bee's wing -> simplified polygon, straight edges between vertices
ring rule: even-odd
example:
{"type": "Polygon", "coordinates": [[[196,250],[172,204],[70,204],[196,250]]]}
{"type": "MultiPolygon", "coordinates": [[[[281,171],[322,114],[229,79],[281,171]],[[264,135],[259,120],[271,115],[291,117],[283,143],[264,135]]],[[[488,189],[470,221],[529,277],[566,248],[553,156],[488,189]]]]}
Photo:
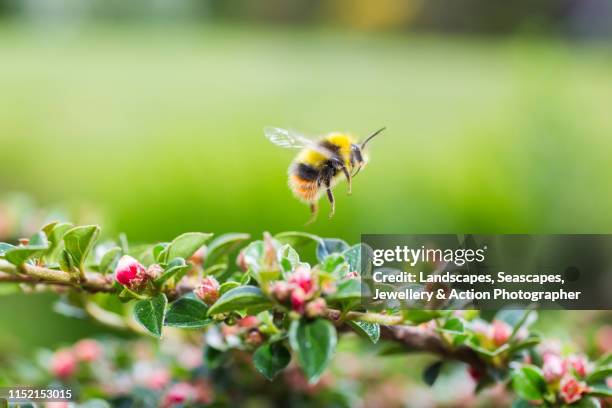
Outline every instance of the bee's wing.
{"type": "Polygon", "coordinates": [[[264,127],[264,135],[273,143],[278,146],[285,148],[292,148],[297,149],[308,148],[314,150],[327,157],[331,158],[334,154],[331,150],[319,145],[314,141],[294,131],[273,127],[264,127]]]}
{"type": "Polygon", "coordinates": [[[285,148],[294,148],[299,149],[303,148],[307,146],[311,146],[315,143],[313,141],[293,131],[288,130],[280,128],[272,127],[265,127],[264,132],[265,136],[273,143],[278,146],[285,148]]]}

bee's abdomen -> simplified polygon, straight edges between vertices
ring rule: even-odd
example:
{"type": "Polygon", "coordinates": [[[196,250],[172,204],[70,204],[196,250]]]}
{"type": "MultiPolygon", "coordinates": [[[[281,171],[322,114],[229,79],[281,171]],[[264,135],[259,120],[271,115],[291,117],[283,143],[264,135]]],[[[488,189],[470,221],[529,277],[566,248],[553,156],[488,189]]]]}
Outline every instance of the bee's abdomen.
{"type": "Polygon", "coordinates": [[[314,167],[304,163],[295,163],[290,167],[289,178],[289,185],[294,194],[301,199],[308,202],[317,201],[319,197],[319,186],[318,182],[319,176],[319,171],[314,167]]]}

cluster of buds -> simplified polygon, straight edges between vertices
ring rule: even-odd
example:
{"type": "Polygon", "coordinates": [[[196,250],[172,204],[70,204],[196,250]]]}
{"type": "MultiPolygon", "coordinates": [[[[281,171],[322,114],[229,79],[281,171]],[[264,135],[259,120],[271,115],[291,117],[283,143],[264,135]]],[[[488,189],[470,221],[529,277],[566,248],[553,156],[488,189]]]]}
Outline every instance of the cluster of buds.
{"type": "Polygon", "coordinates": [[[157,264],[152,265],[147,268],[131,256],[125,255],[119,260],[114,275],[116,281],[128,288],[134,290],[141,288],[147,281],[156,279],[158,277],[163,273],[163,268],[157,264]]]}
{"type": "Polygon", "coordinates": [[[220,293],[219,294],[220,287],[219,283],[213,276],[209,276],[204,278],[203,278],[199,285],[193,290],[196,296],[209,306],[215,303],[219,297],[220,293]]]}
{"type": "Polygon", "coordinates": [[[52,357],[50,364],[50,371],[53,376],[59,379],[64,380],[70,378],[78,371],[79,363],[92,363],[100,359],[103,353],[103,349],[97,341],[90,339],[84,339],[74,344],[72,348],[65,348],[57,350],[52,357]]]}
{"type": "Polygon", "coordinates": [[[591,370],[591,366],[585,356],[575,354],[564,358],[561,355],[561,347],[556,343],[548,342],[540,345],[539,350],[542,357],[543,363],[542,369],[545,380],[552,389],[558,389],[559,395],[567,404],[571,404],[581,399],[583,394],[589,391],[587,384],[580,380],[587,376],[591,370]]]}
{"type": "Polygon", "coordinates": [[[318,285],[310,269],[303,266],[298,266],[289,278],[287,282],[283,281],[276,281],[270,285],[270,292],[279,303],[290,304],[292,309],[299,314],[305,314],[309,317],[313,318],[322,315],[327,307],[324,299],[316,296],[318,289],[318,285]]]}

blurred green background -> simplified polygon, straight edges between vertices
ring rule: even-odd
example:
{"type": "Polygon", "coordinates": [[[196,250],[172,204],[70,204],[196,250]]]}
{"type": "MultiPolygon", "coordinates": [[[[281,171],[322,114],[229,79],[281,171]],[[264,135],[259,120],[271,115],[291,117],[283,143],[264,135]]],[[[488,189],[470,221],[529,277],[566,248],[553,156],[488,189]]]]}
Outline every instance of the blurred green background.
{"type": "MultiPolygon", "coordinates": [[[[124,231],[134,241],[162,241],[188,230],[262,233],[297,229],[356,242],[361,233],[611,233],[612,227],[611,199],[612,143],[612,43],[610,39],[612,8],[607,1],[465,2],[387,0],[379,2],[315,1],[188,1],[84,2],[49,0],[20,2],[1,0],[0,11],[0,194],[24,192],[43,208],[62,208],[82,220],[100,222],[108,238],[124,231]],[[337,188],[337,216],[328,221],[326,203],[316,224],[304,228],[309,210],[293,198],[286,185],[286,171],[294,152],[281,150],[264,139],[262,128],[268,125],[291,128],[313,135],[344,129],[362,137],[384,125],[388,130],[370,145],[371,164],[354,182],[353,196],[347,197],[345,184],[337,188]]],[[[33,346],[51,346],[101,329],[88,323],[63,318],[51,311],[52,296],[0,296],[0,347],[24,351],[33,346]]]]}

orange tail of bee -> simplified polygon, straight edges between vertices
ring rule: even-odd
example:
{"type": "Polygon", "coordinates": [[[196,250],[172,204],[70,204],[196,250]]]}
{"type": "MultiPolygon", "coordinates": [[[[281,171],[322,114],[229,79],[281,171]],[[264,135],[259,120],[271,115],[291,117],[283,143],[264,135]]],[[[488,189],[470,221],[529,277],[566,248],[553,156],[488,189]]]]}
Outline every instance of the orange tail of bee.
{"type": "Polygon", "coordinates": [[[319,187],[317,181],[305,180],[300,177],[296,175],[291,175],[289,178],[289,185],[295,196],[304,201],[309,203],[316,202],[319,198],[319,187]]]}

